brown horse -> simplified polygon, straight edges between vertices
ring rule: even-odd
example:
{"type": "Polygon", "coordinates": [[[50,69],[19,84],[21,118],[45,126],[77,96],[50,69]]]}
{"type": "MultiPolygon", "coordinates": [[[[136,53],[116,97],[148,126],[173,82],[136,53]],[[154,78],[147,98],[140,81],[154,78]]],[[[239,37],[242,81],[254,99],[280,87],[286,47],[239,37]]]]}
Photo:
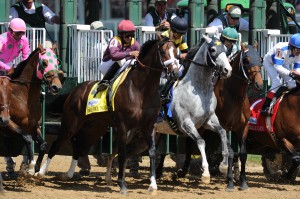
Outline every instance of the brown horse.
{"type": "MultiPolygon", "coordinates": [[[[33,143],[32,138],[38,142],[40,149],[39,156],[43,156],[46,151],[47,144],[42,138],[39,126],[39,122],[41,118],[41,106],[40,101],[42,84],[45,84],[47,89],[53,94],[57,94],[60,90],[62,86],[58,77],[57,62],[57,58],[51,49],[45,49],[40,45],[37,49],[33,51],[27,59],[19,63],[11,77],[11,87],[12,89],[9,109],[11,118],[6,127],[0,127],[0,133],[11,133],[22,136],[26,143],[29,157],[29,163],[30,163],[28,172],[30,175],[34,175],[34,171],[35,161],[33,156],[32,143],[33,143]]],[[[43,161],[40,157],[38,161],[43,161]]]]}
{"type": "MultiPolygon", "coordinates": [[[[300,115],[299,111],[300,107],[300,88],[298,83],[297,86],[291,90],[280,95],[280,88],[276,95],[279,100],[277,113],[272,116],[273,123],[265,124],[272,130],[255,128],[261,126],[260,121],[266,122],[270,119],[260,116],[256,118],[257,123],[254,123],[255,116],[251,115],[251,126],[249,129],[247,144],[250,145],[247,150],[253,153],[262,155],[262,162],[267,179],[274,181],[284,181],[293,182],[297,176],[300,163],[300,126],[299,122],[300,115]]],[[[254,111],[257,107],[259,110],[259,101],[263,102],[263,99],[258,99],[251,104],[254,111]]],[[[294,78],[299,84],[299,76],[294,78]]]]}
{"type": "MultiPolygon", "coordinates": [[[[245,143],[247,137],[248,127],[248,122],[250,115],[250,107],[247,95],[248,86],[251,85],[257,90],[263,90],[263,81],[261,73],[261,60],[256,50],[253,46],[248,46],[242,45],[242,50],[237,53],[231,62],[232,70],[232,76],[227,79],[218,79],[214,87],[214,92],[217,99],[217,107],[215,111],[222,126],[226,131],[231,131],[238,136],[239,143],[241,147],[240,154],[239,154],[242,166],[240,178],[241,182],[241,189],[247,189],[248,187],[245,175],[245,165],[247,157],[247,153],[245,143]]],[[[191,158],[192,147],[186,147],[186,160],[183,168],[178,171],[178,176],[182,177],[187,173],[191,158]]],[[[227,190],[229,191],[234,189],[232,173],[232,169],[228,169],[227,177],[228,181],[227,190]]],[[[228,168],[232,168],[233,157],[229,154],[228,168]]],[[[201,128],[198,130],[200,134],[210,134],[201,128]]],[[[190,139],[187,139],[187,146],[191,146],[192,143],[190,139]]],[[[161,163],[157,171],[160,176],[161,173],[161,163]]],[[[217,141],[215,140],[206,140],[208,143],[217,141]]],[[[216,165],[209,165],[212,167],[219,165],[219,161],[216,165]]],[[[211,154],[207,154],[209,159],[211,154]]],[[[208,148],[211,144],[207,144],[208,148]]]]}
{"type": "Polygon", "coordinates": [[[178,66],[178,60],[175,59],[176,49],[174,42],[167,38],[159,39],[147,42],[143,45],[135,67],[133,67],[122,84],[116,92],[114,100],[115,112],[107,112],[95,113],[88,115],[85,114],[87,102],[87,98],[91,89],[98,82],[86,82],[76,87],[69,95],[64,105],[62,120],[62,127],[64,131],[59,136],[53,143],[48,154],[48,158],[38,174],[40,176],[44,176],[53,157],[59,150],[60,147],[68,140],[72,138],[73,146],[73,159],[66,177],[72,177],[77,163],[78,157],[82,157],[86,155],[91,145],[95,143],[100,137],[106,134],[108,126],[113,126],[117,128],[118,155],[119,165],[118,184],[121,190],[121,194],[127,194],[128,192],[125,183],[125,168],[127,131],[138,128],[146,135],[149,148],[149,154],[151,161],[151,184],[148,190],[153,191],[157,189],[155,178],[154,157],[155,159],[155,146],[151,137],[154,124],[158,114],[160,106],[160,96],[158,90],[160,77],[163,70],[170,70],[174,63],[178,66]]]}
{"type": "MultiPolygon", "coordinates": [[[[11,94],[12,90],[11,86],[10,79],[7,75],[10,75],[14,70],[14,69],[12,66],[8,73],[5,71],[0,71],[0,126],[3,127],[7,126],[9,122],[10,118],[9,108],[10,106],[11,94]]],[[[0,174],[0,194],[3,190],[4,191],[3,185],[3,181],[1,173],[0,174]]]]}

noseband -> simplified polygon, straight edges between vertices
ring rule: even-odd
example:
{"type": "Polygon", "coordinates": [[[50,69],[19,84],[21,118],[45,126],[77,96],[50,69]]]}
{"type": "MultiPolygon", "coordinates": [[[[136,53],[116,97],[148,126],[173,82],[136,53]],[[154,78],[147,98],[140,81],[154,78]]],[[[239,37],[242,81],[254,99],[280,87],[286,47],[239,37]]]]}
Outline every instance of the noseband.
{"type": "MultiPolygon", "coordinates": [[[[164,44],[169,43],[167,42],[172,42],[174,45],[175,47],[174,41],[173,41],[169,39],[165,39],[161,41],[160,42],[158,45],[158,54],[160,62],[160,65],[163,67],[161,68],[160,69],[151,67],[144,64],[137,58],[139,57],[136,57],[136,59],[140,66],[144,68],[148,68],[147,69],[156,71],[161,72],[165,70],[168,74],[169,70],[168,72],[168,67],[169,65],[174,63],[177,60],[175,59],[171,59],[164,61],[163,61],[161,53],[160,48],[164,46],[164,44]]],[[[163,53],[165,53],[164,50],[163,53]]]]}

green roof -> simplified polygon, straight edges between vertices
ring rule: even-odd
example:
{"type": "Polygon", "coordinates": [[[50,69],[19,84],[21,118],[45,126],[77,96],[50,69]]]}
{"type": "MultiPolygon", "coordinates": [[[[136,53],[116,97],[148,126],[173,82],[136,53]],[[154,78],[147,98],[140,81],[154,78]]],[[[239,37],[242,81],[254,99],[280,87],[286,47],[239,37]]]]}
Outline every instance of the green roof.
{"type": "MultiPolygon", "coordinates": [[[[230,0],[221,0],[221,8],[224,9],[226,5],[232,3],[236,4],[240,4],[244,7],[243,8],[249,9],[250,5],[249,0],[234,0],[236,1],[230,0]]],[[[188,7],[188,4],[189,0],[182,0],[178,2],[177,5],[178,8],[187,7],[188,7]]],[[[204,6],[207,6],[207,0],[204,0],[204,6]]]]}

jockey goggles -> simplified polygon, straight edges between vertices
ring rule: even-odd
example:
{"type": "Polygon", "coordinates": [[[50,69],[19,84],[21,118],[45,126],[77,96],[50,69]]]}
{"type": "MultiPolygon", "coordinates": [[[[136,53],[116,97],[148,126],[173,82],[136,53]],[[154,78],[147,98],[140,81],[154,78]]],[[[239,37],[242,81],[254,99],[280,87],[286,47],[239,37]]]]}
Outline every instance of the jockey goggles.
{"type": "Polygon", "coordinates": [[[125,38],[134,37],[135,37],[135,34],[132,32],[127,32],[123,33],[123,35],[125,38]]]}
{"type": "Polygon", "coordinates": [[[13,35],[17,36],[17,37],[25,35],[25,32],[19,31],[21,32],[17,32],[13,31],[13,35]]]}

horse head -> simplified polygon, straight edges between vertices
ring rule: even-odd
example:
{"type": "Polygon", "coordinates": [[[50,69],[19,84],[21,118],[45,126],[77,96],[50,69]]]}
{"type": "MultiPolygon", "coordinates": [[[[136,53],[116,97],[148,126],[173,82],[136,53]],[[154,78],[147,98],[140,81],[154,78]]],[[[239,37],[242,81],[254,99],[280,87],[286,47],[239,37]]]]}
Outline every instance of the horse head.
{"type": "Polygon", "coordinates": [[[242,50],[242,54],[240,62],[241,68],[245,77],[253,87],[257,90],[263,90],[263,80],[261,72],[262,60],[254,46],[242,44],[241,46],[242,50]]]}
{"type": "Polygon", "coordinates": [[[164,70],[167,74],[174,70],[175,69],[179,69],[179,61],[176,57],[177,53],[177,49],[174,42],[168,38],[164,37],[161,37],[161,35],[157,35],[159,39],[155,40],[150,40],[144,43],[142,47],[138,58],[137,59],[138,62],[141,67],[149,68],[151,70],[158,71],[162,71],[164,70]],[[149,54],[153,56],[148,56],[149,54]],[[154,67],[149,67],[151,66],[156,66],[154,67]],[[143,63],[147,63],[147,65],[145,64],[143,63]]]}
{"type": "Polygon", "coordinates": [[[9,75],[13,73],[14,69],[14,67],[10,67],[12,68],[8,71],[0,71],[0,126],[4,127],[7,126],[10,120],[10,114],[9,112],[11,95],[12,91],[9,75]]]}
{"type": "Polygon", "coordinates": [[[40,46],[38,46],[40,52],[39,55],[39,62],[37,68],[37,77],[45,83],[49,91],[54,95],[58,93],[61,89],[62,85],[58,76],[58,67],[59,63],[58,59],[56,55],[52,49],[48,48],[45,49],[40,46]]]}
{"type": "Polygon", "coordinates": [[[206,44],[206,55],[202,56],[206,58],[206,65],[211,66],[219,73],[221,77],[225,77],[226,78],[230,77],[232,70],[232,68],[230,64],[226,55],[226,49],[224,45],[219,39],[215,37],[211,38],[209,36],[203,35],[204,40],[205,38],[206,44]]]}

